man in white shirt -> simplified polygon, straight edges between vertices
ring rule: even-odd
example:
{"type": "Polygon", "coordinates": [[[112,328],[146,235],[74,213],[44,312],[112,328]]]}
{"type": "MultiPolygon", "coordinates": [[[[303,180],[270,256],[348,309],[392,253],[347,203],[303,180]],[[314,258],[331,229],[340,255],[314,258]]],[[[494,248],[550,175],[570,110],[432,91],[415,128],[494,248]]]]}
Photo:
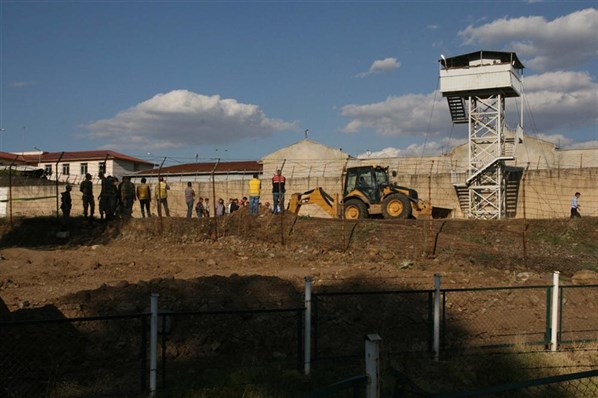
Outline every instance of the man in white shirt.
{"type": "Polygon", "coordinates": [[[580,207],[579,202],[579,197],[582,195],[578,192],[576,192],[571,201],[571,213],[570,218],[580,218],[581,216],[579,212],[580,207]]]}

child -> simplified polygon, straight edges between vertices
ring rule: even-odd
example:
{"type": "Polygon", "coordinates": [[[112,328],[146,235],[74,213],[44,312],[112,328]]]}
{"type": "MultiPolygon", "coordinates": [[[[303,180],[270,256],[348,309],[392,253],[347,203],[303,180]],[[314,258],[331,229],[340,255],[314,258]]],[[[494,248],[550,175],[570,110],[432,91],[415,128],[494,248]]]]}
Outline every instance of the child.
{"type": "Polygon", "coordinates": [[[72,205],[71,195],[70,191],[71,193],[72,188],[70,184],[66,184],[65,191],[61,193],[61,207],[60,207],[63,213],[63,217],[65,218],[69,218],[72,205]]]}
{"type": "Polygon", "coordinates": [[[200,219],[204,216],[205,212],[204,205],[204,199],[201,197],[199,197],[198,201],[195,208],[196,208],[196,213],[198,218],[200,219]]]}

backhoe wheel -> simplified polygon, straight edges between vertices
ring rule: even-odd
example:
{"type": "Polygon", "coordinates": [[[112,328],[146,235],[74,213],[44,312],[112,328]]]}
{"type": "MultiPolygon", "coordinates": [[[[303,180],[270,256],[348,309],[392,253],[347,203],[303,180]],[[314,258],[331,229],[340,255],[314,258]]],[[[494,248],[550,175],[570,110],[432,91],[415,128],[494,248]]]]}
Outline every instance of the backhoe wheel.
{"type": "Polygon", "coordinates": [[[353,220],[358,219],[362,219],[367,217],[367,209],[365,204],[361,201],[357,199],[349,199],[344,204],[344,215],[345,219],[353,220]]]}
{"type": "Polygon", "coordinates": [[[411,203],[407,197],[399,193],[396,193],[389,195],[384,199],[382,209],[383,215],[385,219],[403,219],[410,218],[412,213],[411,203]]]}

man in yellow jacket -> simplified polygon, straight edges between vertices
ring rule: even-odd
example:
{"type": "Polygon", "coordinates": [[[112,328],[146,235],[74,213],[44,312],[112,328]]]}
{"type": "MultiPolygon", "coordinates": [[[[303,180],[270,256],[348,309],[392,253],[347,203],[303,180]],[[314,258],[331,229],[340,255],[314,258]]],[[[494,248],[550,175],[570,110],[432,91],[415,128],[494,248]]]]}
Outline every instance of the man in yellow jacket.
{"type": "Polygon", "coordinates": [[[258,174],[254,174],[252,179],[249,182],[249,215],[259,215],[259,203],[261,187],[261,182],[258,178],[258,174]]]}
{"type": "Polygon", "coordinates": [[[162,214],[161,208],[164,207],[165,215],[170,218],[168,203],[167,199],[168,193],[167,191],[170,189],[170,186],[165,182],[163,177],[160,177],[155,192],[156,197],[157,201],[157,212],[161,218],[162,214]]]}

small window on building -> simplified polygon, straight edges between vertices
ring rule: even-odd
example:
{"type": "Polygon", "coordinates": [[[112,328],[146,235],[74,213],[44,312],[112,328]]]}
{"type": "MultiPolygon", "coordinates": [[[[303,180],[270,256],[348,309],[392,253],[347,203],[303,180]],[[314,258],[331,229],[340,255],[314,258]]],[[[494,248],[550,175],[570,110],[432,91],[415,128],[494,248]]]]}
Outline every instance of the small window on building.
{"type": "Polygon", "coordinates": [[[81,163],[80,166],[80,174],[82,175],[86,175],[88,172],[88,163],[81,163]]]}
{"type": "Polygon", "coordinates": [[[70,175],[70,164],[63,164],[62,167],[62,174],[67,176],[70,175]]]}
{"type": "Polygon", "coordinates": [[[52,165],[50,164],[46,164],[44,167],[44,171],[45,175],[50,176],[52,175],[52,165]]]}
{"type": "Polygon", "coordinates": [[[98,168],[99,170],[99,172],[106,173],[106,162],[99,162],[98,168]]]}

